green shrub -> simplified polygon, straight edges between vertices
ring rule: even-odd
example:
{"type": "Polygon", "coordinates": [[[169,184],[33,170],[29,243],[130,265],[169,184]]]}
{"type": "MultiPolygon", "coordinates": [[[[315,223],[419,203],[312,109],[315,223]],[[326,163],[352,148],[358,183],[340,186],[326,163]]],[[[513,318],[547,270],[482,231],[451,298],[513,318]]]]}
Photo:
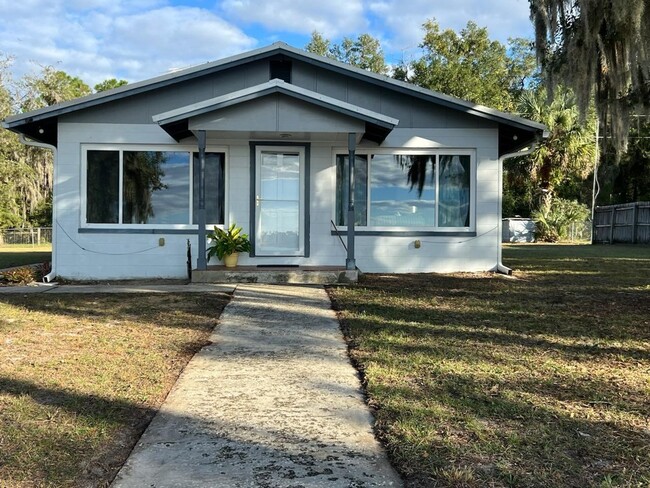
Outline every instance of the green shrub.
{"type": "Polygon", "coordinates": [[[15,284],[26,284],[35,281],[36,277],[36,271],[31,267],[26,266],[24,267],[16,268],[3,273],[4,278],[7,282],[15,284]]]}
{"type": "Polygon", "coordinates": [[[572,224],[583,224],[588,218],[590,213],[587,206],[576,201],[559,198],[551,198],[549,197],[544,199],[539,210],[533,212],[532,217],[536,222],[536,240],[544,242],[555,242],[563,240],[568,240],[570,229],[572,224]]]}

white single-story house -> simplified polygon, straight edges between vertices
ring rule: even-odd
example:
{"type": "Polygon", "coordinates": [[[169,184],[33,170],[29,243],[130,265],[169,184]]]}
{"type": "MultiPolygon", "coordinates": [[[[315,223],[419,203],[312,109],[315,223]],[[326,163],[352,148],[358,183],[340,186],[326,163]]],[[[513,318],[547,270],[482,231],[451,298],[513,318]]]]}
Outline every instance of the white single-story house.
{"type": "Polygon", "coordinates": [[[243,266],[337,266],[369,272],[442,272],[499,270],[501,246],[501,176],[503,159],[531,146],[544,135],[544,125],[369,72],[277,42],[270,46],[5,119],[2,126],[22,135],[25,143],[51,148],[55,153],[53,219],[54,236],[53,274],[70,279],[180,278],[187,276],[187,241],[191,242],[194,268],[205,269],[205,230],[235,222],[252,238],[252,253],[239,259],[243,266]]]}

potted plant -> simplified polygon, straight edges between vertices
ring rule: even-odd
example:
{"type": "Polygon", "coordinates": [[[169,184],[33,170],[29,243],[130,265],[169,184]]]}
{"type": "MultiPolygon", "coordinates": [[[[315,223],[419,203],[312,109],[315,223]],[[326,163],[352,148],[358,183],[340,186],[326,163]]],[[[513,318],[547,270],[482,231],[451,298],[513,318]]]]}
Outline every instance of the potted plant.
{"type": "Polygon", "coordinates": [[[214,256],[223,261],[226,267],[235,267],[237,264],[239,252],[251,252],[251,244],[247,234],[244,234],[241,227],[237,227],[235,223],[232,223],[227,230],[219,228],[215,226],[213,231],[208,232],[207,236],[210,242],[207,252],[208,260],[214,256]]]}

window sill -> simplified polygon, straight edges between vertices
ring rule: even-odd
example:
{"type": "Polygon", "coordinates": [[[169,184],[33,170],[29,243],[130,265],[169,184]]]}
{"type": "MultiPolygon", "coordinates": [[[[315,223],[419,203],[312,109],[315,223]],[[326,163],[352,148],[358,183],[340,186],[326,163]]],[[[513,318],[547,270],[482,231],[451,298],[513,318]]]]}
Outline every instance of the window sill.
{"type": "MultiPolygon", "coordinates": [[[[451,237],[476,237],[476,231],[444,231],[438,230],[434,231],[418,230],[360,230],[355,227],[354,236],[384,236],[407,237],[424,237],[428,236],[451,237]]],[[[339,228],[339,232],[331,230],[331,235],[335,236],[340,235],[345,235],[347,232],[347,228],[339,228]]]]}
{"type": "Polygon", "coordinates": [[[182,229],[174,228],[132,228],[120,227],[106,228],[86,227],[82,227],[77,229],[79,234],[169,234],[192,235],[198,234],[198,228],[193,228],[182,229]]]}

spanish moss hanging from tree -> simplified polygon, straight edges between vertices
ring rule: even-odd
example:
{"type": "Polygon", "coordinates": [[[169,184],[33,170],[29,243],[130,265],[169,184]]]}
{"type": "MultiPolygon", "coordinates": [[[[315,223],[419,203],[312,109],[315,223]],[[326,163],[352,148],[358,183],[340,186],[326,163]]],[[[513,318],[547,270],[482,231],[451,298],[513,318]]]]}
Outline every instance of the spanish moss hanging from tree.
{"type": "Polygon", "coordinates": [[[600,120],[607,125],[617,155],[623,154],[627,146],[630,112],[641,114],[650,114],[650,0],[530,0],[531,18],[535,27],[537,57],[547,76],[550,95],[558,84],[563,84],[574,91],[583,118],[587,113],[590,103],[594,101],[600,120]]]}

